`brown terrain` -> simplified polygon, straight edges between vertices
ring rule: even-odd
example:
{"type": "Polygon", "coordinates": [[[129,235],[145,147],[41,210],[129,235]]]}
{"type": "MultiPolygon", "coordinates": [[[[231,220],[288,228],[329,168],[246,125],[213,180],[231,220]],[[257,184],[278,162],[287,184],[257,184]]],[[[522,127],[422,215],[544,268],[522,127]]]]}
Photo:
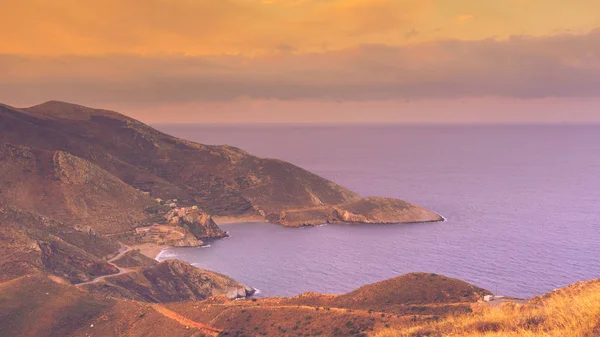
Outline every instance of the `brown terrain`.
{"type": "MultiPolygon", "coordinates": [[[[290,226],[317,225],[328,222],[400,223],[407,222],[441,221],[441,217],[418,206],[398,200],[383,198],[363,199],[354,192],[291,164],[279,160],[259,158],[231,146],[207,146],[172,137],[115,112],[93,109],[61,102],[48,102],[31,108],[21,109],[0,105],[0,142],[22,147],[24,151],[43,151],[46,156],[65,156],[65,160],[54,159],[54,165],[65,165],[65,179],[74,184],[86,182],[85,176],[74,180],[68,177],[69,172],[83,168],[90,174],[111,175],[123,184],[122,189],[130,188],[146,192],[150,196],[164,200],[178,200],[177,205],[185,207],[197,206],[203,211],[214,216],[245,217],[262,217],[270,221],[290,226]]],[[[139,197],[138,205],[128,213],[114,212],[120,221],[120,226],[110,226],[109,232],[135,227],[135,222],[142,221],[139,208],[148,198],[139,197]]],[[[87,205],[75,205],[71,212],[80,217],[88,215],[79,208],[87,205]]],[[[110,186],[105,187],[111,187],[109,193],[118,193],[110,186]]],[[[39,205],[39,199],[32,204],[39,205]]],[[[44,207],[52,207],[45,202],[44,207]]]]}
{"type": "Polygon", "coordinates": [[[362,198],[347,189],[288,163],[255,157],[239,149],[226,146],[207,146],[171,137],[118,113],[59,102],[50,102],[22,110],[0,104],[0,219],[3,256],[0,260],[1,281],[38,271],[49,273],[67,282],[95,292],[123,298],[159,302],[203,299],[220,293],[231,298],[252,294],[253,290],[224,276],[194,268],[184,263],[172,261],[154,265],[135,252],[123,252],[123,247],[201,246],[204,240],[222,238],[227,235],[213,220],[212,215],[234,218],[259,218],[290,226],[315,225],[327,222],[413,222],[441,220],[436,214],[403,201],[383,198],[362,198]]]}
{"type": "Polygon", "coordinates": [[[362,287],[358,290],[344,295],[305,294],[290,298],[269,298],[232,301],[223,296],[214,296],[202,301],[192,301],[159,303],[129,300],[93,293],[61,283],[41,274],[32,274],[0,284],[0,335],[5,336],[259,336],[371,336],[379,337],[460,336],[597,336],[600,329],[599,281],[582,282],[533,299],[525,304],[507,303],[496,309],[480,301],[480,296],[486,291],[457,280],[429,274],[417,273],[362,287]],[[378,300],[368,304],[355,305],[360,296],[376,294],[378,300]],[[398,312],[398,305],[415,307],[414,313],[398,312]],[[397,293],[395,286],[402,288],[397,293]]]}
{"type": "MultiPolygon", "coordinates": [[[[23,110],[0,104],[0,336],[445,336],[453,322],[464,322],[464,331],[483,333],[511,328],[515,320],[507,318],[506,323],[487,322],[496,318],[491,310],[506,310],[505,305],[494,309],[480,301],[487,291],[462,281],[433,274],[414,273],[362,287],[350,293],[339,295],[308,293],[290,298],[251,298],[255,290],[226,276],[173,260],[158,262],[153,259],[156,249],[166,246],[199,246],[207,239],[217,239],[227,236],[212,219],[268,221],[288,226],[317,225],[323,223],[392,223],[441,221],[441,216],[402,200],[372,197],[364,198],[340,186],[286,162],[255,157],[239,149],[227,146],[207,146],[174,138],[117,113],[58,102],[50,102],[23,110]]],[[[590,316],[572,316],[589,324],[591,331],[600,331],[593,318],[597,312],[597,282],[589,282],[538,298],[521,306],[511,303],[514,312],[531,312],[541,317],[551,317],[548,310],[567,310],[556,303],[581,304],[581,310],[590,316]],[[580,297],[593,300],[569,302],[580,297]]],[[[542,324],[535,315],[530,324],[542,324]]]]}
{"type": "MultiPolygon", "coordinates": [[[[387,327],[416,324],[415,316],[421,322],[429,322],[435,315],[419,313],[401,314],[382,309],[376,302],[373,307],[366,305],[358,310],[354,305],[345,305],[346,299],[336,301],[347,296],[353,297],[352,293],[340,296],[332,295],[305,294],[291,298],[272,298],[232,301],[223,295],[211,297],[202,301],[158,301],[145,299],[129,300],[118,294],[90,291],[58,282],[43,274],[38,273],[25,276],[0,284],[0,330],[1,336],[90,336],[215,336],[367,336],[387,327]]],[[[436,308],[439,304],[475,307],[480,293],[467,294],[463,292],[469,285],[461,281],[440,277],[441,284],[434,278],[433,284],[427,287],[456,286],[457,292],[448,291],[433,301],[426,292],[410,297],[423,306],[436,308]]],[[[462,312],[451,308],[439,315],[462,312]]],[[[390,293],[386,300],[402,301],[390,293]]],[[[376,283],[373,290],[379,292],[381,285],[376,283]]],[[[401,284],[408,275],[395,280],[401,284]]],[[[404,286],[409,287],[417,285],[413,282],[404,286]]],[[[172,268],[165,263],[163,268],[172,268]]],[[[360,289],[366,290],[370,285],[360,289]]]]}

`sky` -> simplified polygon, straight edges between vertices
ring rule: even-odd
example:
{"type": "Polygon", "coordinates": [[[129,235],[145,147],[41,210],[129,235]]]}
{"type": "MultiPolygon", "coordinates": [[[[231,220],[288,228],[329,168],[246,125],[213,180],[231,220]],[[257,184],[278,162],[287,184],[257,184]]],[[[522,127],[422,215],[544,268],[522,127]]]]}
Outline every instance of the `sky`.
{"type": "Polygon", "coordinates": [[[91,1],[69,0],[0,0],[2,27],[0,31],[0,102],[23,108],[53,99],[119,111],[149,123],[453,123],[600,123],[600,1],[594,0],[169,0],[113,0],[91,1]]]}

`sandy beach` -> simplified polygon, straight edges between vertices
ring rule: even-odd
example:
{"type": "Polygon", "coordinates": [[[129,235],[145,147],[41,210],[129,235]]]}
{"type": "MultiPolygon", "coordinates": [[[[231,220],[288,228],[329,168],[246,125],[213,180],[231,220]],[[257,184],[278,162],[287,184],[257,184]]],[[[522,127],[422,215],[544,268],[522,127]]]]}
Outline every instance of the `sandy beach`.
{"type": "Polygon", "coordinates": [[[268,222],[262,217],[257,215],[255,216],[250,215],[252,216],[239,217],[223,216],[214,216],[212,217],[215,222],[219,225],[226,224],[235,224],[259,222],[268,222]]]}
{"type": "Polygon", "coordinates": [[[153,243],[148,243],[144,244],[136,245],[132,246],[133,249],[138,249],[144,255],[155,260],[158,255],[163,249],[169,248],[169,246],[155,244],[153,243]]]}

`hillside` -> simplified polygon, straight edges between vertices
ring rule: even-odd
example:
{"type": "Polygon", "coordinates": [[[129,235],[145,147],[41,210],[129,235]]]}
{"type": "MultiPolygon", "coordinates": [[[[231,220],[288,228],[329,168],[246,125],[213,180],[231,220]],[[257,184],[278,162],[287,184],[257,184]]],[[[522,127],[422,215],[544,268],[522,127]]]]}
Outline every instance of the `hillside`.
{"type": "Polygon", "coordinates": [[[60,284],[42,275],[31,275],[0,284],[0,335],[5,337],[22,336],[169,336],[188,336],[195,335],[216,336],[219,330],[208,326],[183,321],[179,316],[169,315],[170,311],[160,305],[131,301],[126,301],[88,293],[71,286],[60,284]]]}
{"type": "Polygon", "coordinates": [[[196,206],[214,216],[244,217],[261,217],[273,222],[291,226],[315,225],[327,222],[399,223],[406,222],[440,221],[441,217],[416,205],[392,199],[380,198],[363,199],[355,193],[334,183],[286,162],[252,156],[244,151],[230,146],[207,146],[169,136],[139,122],[114,112],[89,108],[61,102],[48,102],[31,108],[19,109],[0,104],[0,142],[53,152],[58,151],[86,160],[114,176],[132,188],[147,192],[154,198],[177,200],[180,206],[196,206]]]}
{"type": "Polygon", "coordinates": [[[138,269],[132,272],[113,277],[106,278],[101,282],[85,285],[84,289],[94,293],[108,294],[112,297],[130,299],[147,302],[161,303],[166,302],[192,301],[203,300],[213,296],[224,295],[231,299],[253,295],[255,290],[223,275],[194,267],[187,263],[175,260],[169,260],[157,264],[138,269]]]}
{"type": "Polygon", "coordinates": [[[507,303],[498,308],[483,306],[472,314],[446,318],[433,322],[400,326],[400,327],[385,329],[374,335],[376,337],[414,337],[423,336],[440,337],[445,336],[478,337],[482,336],[491,337],[522,337],[537,336],[560,337],[593,337],[600,336],[600,279],[586,282],[581,282],[533,299],[529,303],[522,305],[507,303]]]}
{"type": "MultiPolygon", "coordinates": [[[[200,333],[211,335],[211,331],[222,331],[222,336],[319,336],[366,336],[390,326],[401,326],[412,321],[414,315],[402,315],[367,307],[356,309],[333,305],[329,300],[344,296],[312,294],[289,298],[269,298],[232,301],[219,294],[201,301],[189,298],[160,298],[141,298],[147,294],[160,295],[156,290],[145,288],[143,282],[139,282],[136,287],[125,287],[138,290],[137,299],[101,289],[110,286],[115,290],[129,279],[139,278],[143,274],[147,281],[160,273],[170,273],[170,277],[164,278],[161,287],[165,289],[188,288],[192,294],[198,291],[215,289],[223,285],[230,286],[230,281],[223,279],[224,283],[192,289],[189,283],[175,279],[180,275],[187,274],[191,267],[178,262],[164,262],[153,267],[144,268],[138,275],[119,275],[120,280],[78,288],[59,283],[43,274],[34,274],[0,284],[0,330],[3,336],[46,335],[50,336],[91,334],[100,335],[138,336],[143,332],[148,336],[188,336],[200,333]],[[165,317],[170,318],[172,322],[164,321],[165,317]],[[122,297],[136,300],[122,300],[122,297]],[[183,324],[179,327],[172,323],[183,324]],[[313,302],[317,298],[321,303],[313,302]],[[167,323],[164,327],[158,324],[167,323]]],[[[390,287],[388,291],[389,296],[380,300],[393,300],[397,303],[401,302],[390,287]]],[[[205,280],[206,271],[196,271],[198,281],[205,280]]],[[[364,286],[376,289],[392,285],[383,283],[364,286]]],[[[411,274],[398,278],[399,283],[410,278],[411,274]]],[[[445,287],[446,284],[438,283],[427,287],[445,287]]],[[[425,303],[421,305],[435,307],[436,303],[425,303]]],[[[452,310],[443,314],[458,313],[462,311],[452,310]]],[[[475,305],[476,299],[472,299],[467,305],[475,305]]],[[[452,302],[451,296],[447,297],[447,304],[452,302]]],[[[434,291],[452,290],[439,288],[434,291]]],[[[409,282],[406,287],[416,286],[409,282]]]]}
{"type": "Polygon", "coordinates": [[[102,275],[114,274],[118,272],[115,267],[106,263],[105,258],[116,254],[119,249],[119,244],[97,233],[89,227],[65,223],[9,206],[0,206],[0,250],[0,281],[4,281],[32,273],[47,272],[64,279],[66,283],[76,283],[85,282],[102,275]]]}
{"type": "MultiPolygon", "coordinates": [[[[582,282],[533,299],[524,305],[507,303],[497,308],[482,302],[476,295],[486,291],[458,280],[421,273],[409,274],[363,287],[344,295],[305,294],[290,298],[278,297],[232,301],[221,295],[202,300],[166,303],[152,303],[148,301],[124,300],[107,293],[98,294],[66,284],[58,278],[40,273],[34,273],[9,281],[0,283],[0,335],[5,336],[199,336],[359,336],[391,337],[452,336],[476,337],[487,336],[513,336],[594,337],[600,332],[600,280],[582,282]],[[364,294],[377,294],[377,302],[355,304],[364,294]],[[413,312],[396,312],[400,305],[424,308],[413,312]],[[394,305],[389,308],[380,308],[388,302],[394,305]],[[445,307],[445,311],[439,311],[440,304],[445,307]]],[[[178,285],[165,283],[165,287],[179,287],[178,285]]]]}
{"type": "Polygon", "coordinates": [[[150,197],[141,193],[106,171],[88,161],[65,152],[30,148],[0,142],[0,199],[16,207],[34,212],[66,222],[89,224],[97,231],[104,234],[118,233],[134,229],[146,223],[148,219],[147,209],[157,203],[150,197]]]}
{"type": "Polygon", "coordinates": [[[463,281],[429,273],[412,273],[365,286],[336,298],[332,302],[333,306],[358,309],[375,309],[379,311],[385,311],[399,313],[407,313],[411,310],[425,311],[418,305],[429,304],[444,305],[442,304],[474,303],[491,293],[485,289],[479,288],[463,281]]]}

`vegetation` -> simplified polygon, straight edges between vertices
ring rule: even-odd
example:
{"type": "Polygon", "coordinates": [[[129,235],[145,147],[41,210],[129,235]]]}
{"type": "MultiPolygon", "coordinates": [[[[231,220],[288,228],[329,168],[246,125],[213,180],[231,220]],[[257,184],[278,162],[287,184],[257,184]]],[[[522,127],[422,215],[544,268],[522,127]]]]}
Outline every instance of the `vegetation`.
{"type": "Polygon", "coordinates": [[[585,337],[600,336],[600,281],[591,281],[586,283],[579,283],[534,300],[525,305],[506,303],[497,308],[487,307],[482,307],[480,311],[467,315],[446,318],[436,322],[401,328],[386,329],[376,334],[377,337],[463,336],[468,337],[531,337],[535,336],[558,337],[585,337]]]}

